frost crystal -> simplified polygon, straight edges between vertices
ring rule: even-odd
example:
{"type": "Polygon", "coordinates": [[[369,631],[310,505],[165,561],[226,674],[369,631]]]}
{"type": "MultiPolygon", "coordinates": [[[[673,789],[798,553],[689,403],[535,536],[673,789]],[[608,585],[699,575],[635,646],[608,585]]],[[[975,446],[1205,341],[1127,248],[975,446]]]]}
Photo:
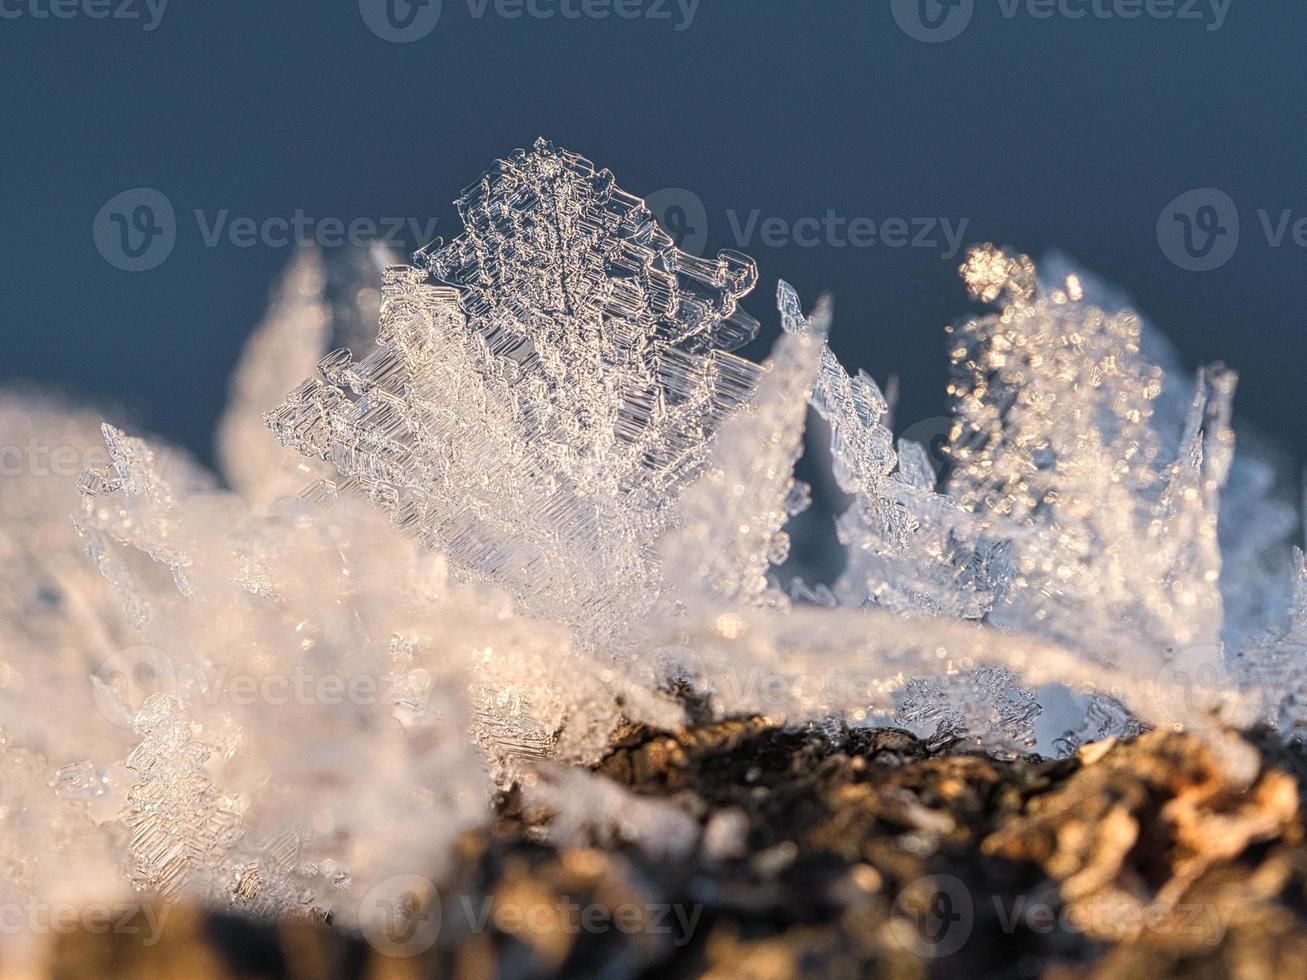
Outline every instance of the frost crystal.
{"type": "Polygon", "coordinates": [[[1033,692],[1021,687],[1012,671],[1004,667],[991,665],[943,678],[915,679],[907,684],[896,718],[900,723],[937,742],[972,735],[991,747],[1019,751],[1029,750],[1035,743],[1034,722],[1040,711],[1033,692]]]}
{"type": "MultiPolygon", "coordinates": [[[[781,281],[778,296],[786,316],[794,318],[795,329],[778,343],[750,402],[721,428],[707,471],[687,491],[681,505],[681,527],[674,531],[664,552],[670,566],[689,582],[699,582],[716,600],[755,602],[763,598],[770,566],[783,564],[789,552],[789,538],[783,524],[806,507],[805,488],[798,487],[792,473],[802,448],[806,400],[824,353],[831,315],[829,303],[823,303],[810,322],[803,320],[792,288],[781,281]]],[[[772,601],[780,601],[780,594],[773,592],[772,601]]]]}
{"type": "Polygon", "coordinates": [[[382,270],[396,258],[377,245],[367,254],[348,252],[344,258],[325,259],[319,252],[304,248],[295,257],[274,294],[267,316],[250,340],[239,372],[233,377],[228,410],[218,431],[218,454],[225,476],[239,493],[252,504],[265,506],[279,497],[296,494],[314,477],[324,478],[333,472],[327,464],[305,461],[300,467],[286,466],[285,454],[262,422],[261,415],[314,368],[329,350],[343,347],[358,352],[368,351],[376,339],[380,301],[379,280],[382,270]]]}
{"type": "Polygon", "coordinates": [[[1307,564],[1287,565],[1294,517],[1279,491],[1275,459],[1232,442],[1233,373],[1211,366],[1186,382],[1163,342],[1105,288],[1054,259],[1040,279],[1031,260],[984,245],[962,267],[968,289],[995,311],[952,328],[950,475],[941,487],[922,446],[893,438],[888,400],[867,373],[849,374],[825,343],[833,317],[825,300],[807,317],[789,285],[778,285],[781,338],[761,366],[733,353],[759,326],[739,305],[758,279],[752,259],[730,252],[705,260],[678,251],[644,204],[582,158],[542,141],[498,164],[458,199],[465,232],[401,265],[379,254],[330,262],[310,251],[297,255],[238,371],[218,440],[225,484],[171,449],[29,392],[0,393],[6,448],[71,449],[88,470],[80,481],[27,458],[0,485],[0,896],[102,896],[128,888],[167,898],[189,895],[251,915],[306,914],[359,923],[365,897],[395,874],[438,874],[459,830],[488,820],[491,791],[514,781],[558,840],[628,843],[660,853],[739,851],[738,829],[641,801],[574,767],[601,759],[620,727],[755,713],[793,722],[901,723],[935,739],[971,739],[1005,752],[1058,751],[1152,725],[1275,724],[1290,737],[1307,735],[1307,564]],[[833,476],[852,501],[837,523],[848,566],[834,583],[779,582],[794,516],[809,504],[808,488],[793,477],[809,406],[830,425],[833,476]]]}
{"type": "MultiPolygon", "coordinates": [[[[835,593],[846,603],[870,602],[900,612],[921,612],[979,619],[989,606],[989,590],[983,556],[967,548],[969,521],[949,500],[934,492],[934,476],[920,445],[901,443],[902,458],[895,453],[893,436],[885,421],[890,408],[878,385],[864,371],[850,378],[828,347],[823,352],[820,373],[811,398],[813,407],[830,425],[834,474],[841,488],[855,499],[838,524],[840,540],[849,550],[849,565],[835,593]]],[[[785,286],[781,293],[782,326],[791,333],[807,333],[797,296],[785,286]]]]}
{"type": "Polygon", "coordinates": [[[988,248],[974,251],[963,271],[970,291],[980,299],[1001,301],[1001,312],[952,330],[955,418],[948,451],[955,464],[948,491],[988,535],[1004,541],[1007,557],[1001,597],[990,615],[995,623],[1039,632],[1090,654],[1138,646],[1141,638],[1164,651],[1218,640],[1221,617],[1216,522],[1219,490],[1228,471],[1232,442],[1228,421],[1234,376],[1216,367],[1203,372],[1178,444],[1166,445],[1151,425],[1152,403],[1163,387],[1163,373],[1142,358],[1139,320],[1129,312],[1110,315],[1086,302],[1076,277],[1049,291],[1037,286],[1032,263],[988,248]]]}
{"type": "Polygon", "coordinates": [[[758,278],[752,259],[730,252],[709,261],[678,251],[644,205],[586,160],[542,141],[501,163],[457,201],[466,231],[447,245],[418,254],[423,267],[387,269],[377,351],[357,363],[343,350],[321,362],[322,380],[308,380],[267,420],[283,441],[306,455],[330,459],[346,480],[341,489],[363,492],[390,512],[396,525],[445,553],[458,570],[506,587],[524,610],[572,622],[591,638],[610,637],[647,601],[656,575],[650,545],[666,527],[680,491],[703,463],[711,433],[750,395],[760,369],[728,351],[751,338],[758,324],[737,306],[758,278]]]}
{"type": "Polygon", "coordinates": [[[134,724],[143,741],[127,756],[127,766],[139,779],[129,795],[129,812],[124,821],[131,832],[130,848],[133,860],[133,882],[139,887],[167,897],[177,897],[188,884],[194,889],[197,877],[207,887],[209,870],[220,865],[238,834],[241,813],[233,801],[220,799],[203,770],[210,751],[191,737],[187,722],[172,699],[155,695],[145,702],[134,724]]]}

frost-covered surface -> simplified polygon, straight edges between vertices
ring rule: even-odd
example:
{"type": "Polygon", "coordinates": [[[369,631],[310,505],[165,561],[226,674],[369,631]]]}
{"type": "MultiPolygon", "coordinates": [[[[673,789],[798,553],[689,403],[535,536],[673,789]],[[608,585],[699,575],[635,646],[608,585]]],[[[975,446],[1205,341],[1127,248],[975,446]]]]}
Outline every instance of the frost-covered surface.
{"type": "Polygon", "coordinates": [[[395,874],[437,874],[458,830],[486,820],[494,786],[519,778],[528,804],[549,809],[559,839],[632,839],[651,848],[691,848],[697,829],[677,812],[633,801],[586,773],[626,721],[673,727],[690,711],[718,717],[752,711],[788,721],[896,722],[928,737],[972,737],[999,751],[1058,747],[1160,724],[1196,727],[1268,719],[1290,736],[1307,730],[1307,570],[1288,561],[1293,519],[1268,458],[1233,449],[1233,373],[1216,366],[1183,378],[1164,342],[1099,284],[1054,262],[1041,281],[1029,259],[984,245],[962,267],[967,289],[992,312],[950,328],[954,417],[942,486],[920,445],[893,438],[887,399],[867,373],[849,374],[827,346],[832,307],[823,300],[808,317],[790,286],[777,287],[781,340],[761,366],[731,353],[758,329],[740,305],[759,277],[752,259],[731,252],[706,260],[679,252],[640,200],[584,159],[541,142],[499,164],[458,200],[466,231],[378,274],[370,259],[342,267],[307,252],[296,259],[238,370],[219,439],[223,483],[179,453],[27,392],[0,396],[5,444],[67,447],[90,466],[80,481],[21,457],[0,485],[0,726],[0,888],[15,895],[192,895],[251,914],[367,915],[365,897],[395,874]],[[833,477],[853,502],[837,522],[848,563],[838,582],[780,584],[790,518],[808,505],[807,488],[793,478],[809,407],[830,425],[833,477]]]}

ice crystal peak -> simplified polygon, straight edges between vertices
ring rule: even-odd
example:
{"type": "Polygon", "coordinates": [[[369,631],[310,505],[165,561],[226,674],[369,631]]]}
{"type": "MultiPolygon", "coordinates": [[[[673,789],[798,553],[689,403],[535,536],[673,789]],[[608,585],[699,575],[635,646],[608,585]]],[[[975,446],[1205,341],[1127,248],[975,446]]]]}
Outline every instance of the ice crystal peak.
{"type": "Polygon", "coordinates": [[[562,618],[590,637],[614,632],[657,591],[653,544],[672,519],[679,493],[704,464],[710,437],[752,394],[760,368],[729,351],[752,336],[758,325],[737,304],[757,281],[753,261],[733,252],[705,260],[677,250],[640,199],[621,190],[607,171],[543,141],[502,161],[457,201],[466,229],[456,240],[419,252],[420,267],[393,267],[386,272],[377,350],[357,363],[344,351],[323,359],[320,379],[308,380],[268,420],[280,438],[306,455],[331,459],[346,482],[390,511],[396,523],[447,554],[458,571],[505,586],[524,609],[562,618]]]}

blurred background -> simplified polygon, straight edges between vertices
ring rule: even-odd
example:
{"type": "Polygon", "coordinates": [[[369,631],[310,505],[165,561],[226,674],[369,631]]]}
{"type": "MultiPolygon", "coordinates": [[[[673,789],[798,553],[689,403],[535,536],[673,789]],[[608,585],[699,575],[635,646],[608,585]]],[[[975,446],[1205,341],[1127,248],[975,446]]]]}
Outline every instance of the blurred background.
{"type": "Polygon", "coordinates": [[[899,381],[898,427],[926,426],[944,410],[944,325],[970,311],[956,271],[967,243],[990,240],[1039,255],[1055,247],[1120,288],[1172,339],[1189,365],[1220,358],[1241,371],[1240,413],[1307,458],[1307,427],[1293,421],[1307,344],[1301,283],[1307,263],[1307,76],[1301,69],[1307,5],[1243,0],[483,0],[361,0],[198,3],[192,0],[3,0],[0,4],[2,350],[0,384],[24,377],[94,403],[211,461],[213,432],[236,357],[300,239],[332,249],[386,239],[404,251],[460,230],[452,199],[496,158],[543,135],[612,169],[623,188],[652,198],[691,250],[741,249],[757,258],[763,279],[749,307],[765,327],[749,354],[762,356],[780,329],[772,302],[777,277],[789,279],[809,303],[828,290],[837,303],[833,346],[844,362],[899,381]]]}

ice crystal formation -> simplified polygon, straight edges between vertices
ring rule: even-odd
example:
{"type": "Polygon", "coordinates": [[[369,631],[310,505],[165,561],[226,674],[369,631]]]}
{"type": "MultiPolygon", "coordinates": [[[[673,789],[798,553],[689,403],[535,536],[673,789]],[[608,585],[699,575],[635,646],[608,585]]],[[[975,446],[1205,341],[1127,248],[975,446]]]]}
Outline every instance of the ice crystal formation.
{"type": "Polygon", "coordinates": [[[338,351],[267,420],[282,440],[308,456],[330,459],[350,488],[358,487],[467,574],[504,585],[525,611],[563,619],[594,635],[606,635],[650,594],[652,546],[667,526],[682,487],[698,472],[715,429],[750,397],[759,368],[729,351],[753,336],[758,324],[737,305],[758,278],[753,261],[734,254],[706,261],[677,250],[639,199],[617,188],[611,174],[570,153],[541,145],[501,163],[458,200],[465,234],[419,255],[421,268],[395,267],[386,271],[377,351],[356,363],[347,350],[338,351]]]}
{"type": "Polygon", "coordinates": [[[633,801],[587,774],[621,724],[756,713],[791,722],[896,723],[937,739],[973,738],[1000,752],[1071,750],[1084,740],[1159,725],[1275,724],[1289,737],[1307,731],[1307,567],[1289,556],[1296,515],[1280,498],[1273,457],[1233,446],[1233,373],[1213,365],[1186,379],[1163,341],[1107,288],[1053,258],[1041,278],[1030,259],[983,245],[961,269],[968,291],[991,312],[949,328],[952,420],[943,482],[920,445],[893,437],[887,398],[866,372],[848,373],[828,345],[833,307],[824,299],[806,316],[794,289],[778,283],[779,341],[762,365],[733,353],[759,329],[741,305],[759,279],[753,260],[731,251],[703,259],[679,251],[642,202],[585,159],[542,141],[501,161],[457,200],[465,231],[400,263],[384,255],[344,261],[297,256],[237,372],[219,438],[221,480],[174,450],[27,391],[0,397],[6,444],[67,450],[88,469],[80,481],[29,456],[0,486],[0,829],[0,889],[6,894],[103,896],[130,889],[168,898],[188,895],[254,915],[330,913],[349,924],[376,912],[364,900],[396,873],[437,874],[457,831],[486,820],[492,788],[516,779],[558,836],[690,849],[698,828],[680,814],[633,801]],[[851,502],[836,524],[847,562],[836,582],[786,581],[789,521],[810,499],[794,472],[810,410],[829,426],[832,474],[851,502]]]}

